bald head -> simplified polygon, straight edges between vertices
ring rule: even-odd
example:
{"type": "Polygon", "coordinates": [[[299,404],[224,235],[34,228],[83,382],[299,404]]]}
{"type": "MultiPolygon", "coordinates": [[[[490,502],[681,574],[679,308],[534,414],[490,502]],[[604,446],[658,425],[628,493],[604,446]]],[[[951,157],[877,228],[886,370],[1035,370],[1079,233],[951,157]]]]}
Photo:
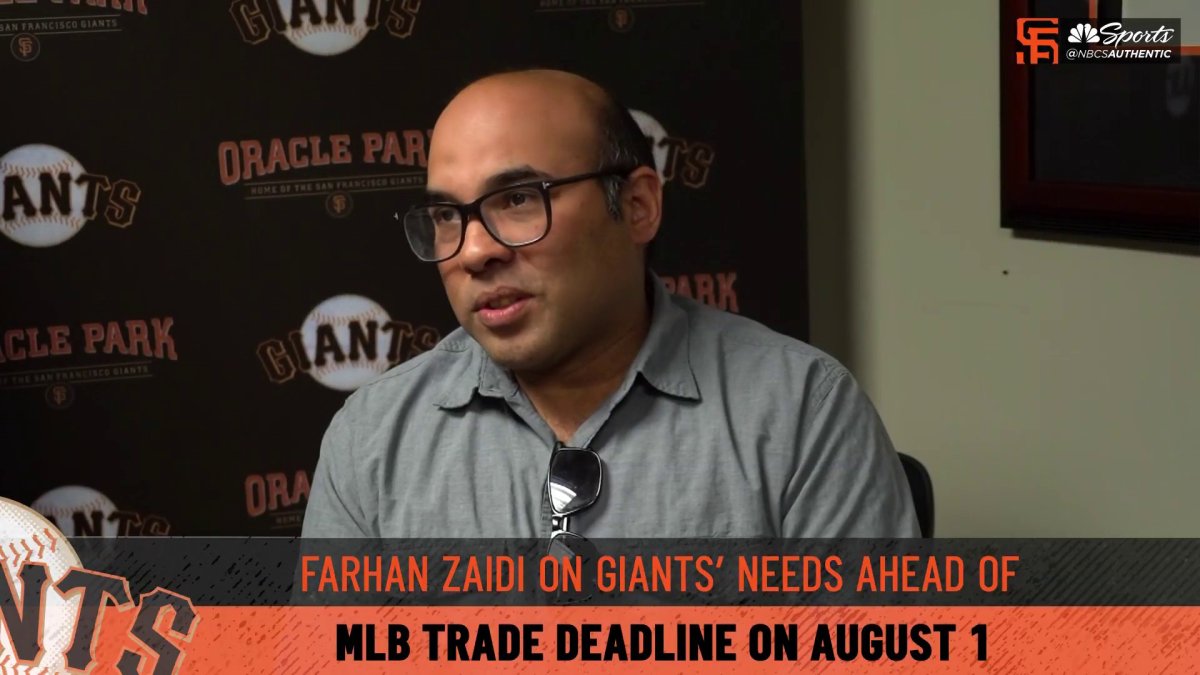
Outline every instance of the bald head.
{"type": "Polygon", "coordinates": [[[493,74],[474,81],[459,91],[443,111],[442,116],[456,111],[459,107],[472,105],[481,100],[486,102],[497,96],[503,97],[511,95],[532,104],[537,101],[570,106],[567,110],[588,111],[597,119],[603,106],[612,105],[612,97],[604,89],[594,82],[576,74],[564,71],[545,69],[534,69],[493,74]]]}
{"type": "MultiPolygon", "coordinates": [[[[443,111],[434,130],[431,149],[437,153],[438,138],[451,135],[454,126],[447,127],[443,122],[461,121],[463,116],[512,112],[514,117],[535,119],[538,113],[569,118],[579,124],[570,138],[572,146],[563,148],[576,157],[591,163],[593,169],[655,167],[653,152],[648,140],[629,112],[610,92],[591,80],[570,72],[547,69],[532,69],[493,74],[474,81],[459,91],[443,111]]],[[[620,218],[619,194],[622,183],[619,176],[603,179],[607,208],[614,218],[620,218]]],[[[550,124],[546,131],[558,128],[550,124]]]]}
{"type": "Polygon", "coordinates": [[[599,86],[582,77],[567,72],[548,70],[531,70],[492,75],[473,82],[458,93],[445,108],[435,124],[431,141],[431,162],[467,160],[450,151],[469,148],[471,144],[458,143],[460,139],[528,132],[529,143],[550,144],[563,153],[562,159],[582,162],[581,166],[593,167],[599,163],[602,143],[598,120],[608,96],[599,86]],[[448,143],[446,138],[454,138],[456,142],[448,143]]]}
{"type": "Polygon", "coordinates": [[[485,92],[507,87],[519,89],[529,92],[539,92],[577,99],[581,103],[596,110],[611,101],[611,96],[600,85],[579,75],[565,71],[548,69],[531,69],[492,74],[479,79],[465,86],[454,99],[481,90],[485,92]]]}

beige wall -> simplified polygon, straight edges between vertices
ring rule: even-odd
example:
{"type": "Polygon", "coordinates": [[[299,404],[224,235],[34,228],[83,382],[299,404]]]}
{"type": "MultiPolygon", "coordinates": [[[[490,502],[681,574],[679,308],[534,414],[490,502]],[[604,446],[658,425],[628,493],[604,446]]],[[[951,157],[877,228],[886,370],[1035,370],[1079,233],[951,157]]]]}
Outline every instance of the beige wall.
{"type": "Polygon", "coordinates": [[[934,476],[939,536],[1200,536],[1200,256],[1193,251],[1019,238],[999,225],[998,3],[993,0],[803,0],[813,343],[848,363],[875,402],[898,448],[924,460],[934,476]]]}

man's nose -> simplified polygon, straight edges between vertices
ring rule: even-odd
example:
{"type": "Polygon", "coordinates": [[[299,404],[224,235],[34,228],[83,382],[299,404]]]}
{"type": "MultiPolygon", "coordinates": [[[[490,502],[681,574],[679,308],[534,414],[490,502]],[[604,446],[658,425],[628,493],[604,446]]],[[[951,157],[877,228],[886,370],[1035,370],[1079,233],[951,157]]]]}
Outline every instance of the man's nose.
{"type": "Polygon", "coordinates": [[[492,261],[506,261],[511,259],[514,253],[512,249],[505,246],[498,241],[487,231],[478,215],[473,215],[466,223],[463,235],[464,239],[459,255],[460,261],[464,268],[473,273],[483,272],[492,261]]]}

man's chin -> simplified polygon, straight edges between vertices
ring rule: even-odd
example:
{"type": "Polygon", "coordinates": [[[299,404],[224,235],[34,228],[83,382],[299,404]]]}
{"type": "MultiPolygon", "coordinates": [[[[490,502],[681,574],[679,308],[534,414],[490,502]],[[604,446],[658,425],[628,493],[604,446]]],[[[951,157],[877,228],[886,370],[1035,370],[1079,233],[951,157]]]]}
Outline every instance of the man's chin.
{"type": "Polygon", "coordinates": [[[507,370],[518,372],[532,372],[544,369],[550,361],[547,350],[525,340],[519,341],[513,338],[499,338],[495,336],[487,336],[482,340],[477,340],[491,359],[498,365],[507,370]]]}

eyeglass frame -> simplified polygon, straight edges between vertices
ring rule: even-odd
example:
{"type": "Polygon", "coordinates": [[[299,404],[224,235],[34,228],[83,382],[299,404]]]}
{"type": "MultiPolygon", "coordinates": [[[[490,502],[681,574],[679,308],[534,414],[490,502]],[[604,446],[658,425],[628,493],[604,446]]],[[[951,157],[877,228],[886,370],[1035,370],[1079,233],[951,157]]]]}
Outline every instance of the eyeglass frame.
{"type": "Polygon", "coordinates": [[[638,167],[614,167],[556,179],[524,181],[501,187],[487,192],[470,203],[461,203],[437,201],[411,207],[403,212],[396,212],[393,217],[402,224],[409,213],[433,207],[446,207],[455,209],[460,214],[460,233],[458,244],[452,253],[442,258],[428,260],[413,252],[423,262],[440,263],[453,258],[460,253],[464,244],[467,226],[475,216],[491,238],[507,248],[514,249],[534,244],[544,239],[552,229],[552,215],[549,191],[553,188],[592,179],[613,176],[625,178],[638,167]],[[529,241],[513,244],[504,241],[492,228],[483,216],[481,203],[496,195],[511,190],[531,187],[538,188],[546,213],[546,226],[541,235],[529,241]]]}

